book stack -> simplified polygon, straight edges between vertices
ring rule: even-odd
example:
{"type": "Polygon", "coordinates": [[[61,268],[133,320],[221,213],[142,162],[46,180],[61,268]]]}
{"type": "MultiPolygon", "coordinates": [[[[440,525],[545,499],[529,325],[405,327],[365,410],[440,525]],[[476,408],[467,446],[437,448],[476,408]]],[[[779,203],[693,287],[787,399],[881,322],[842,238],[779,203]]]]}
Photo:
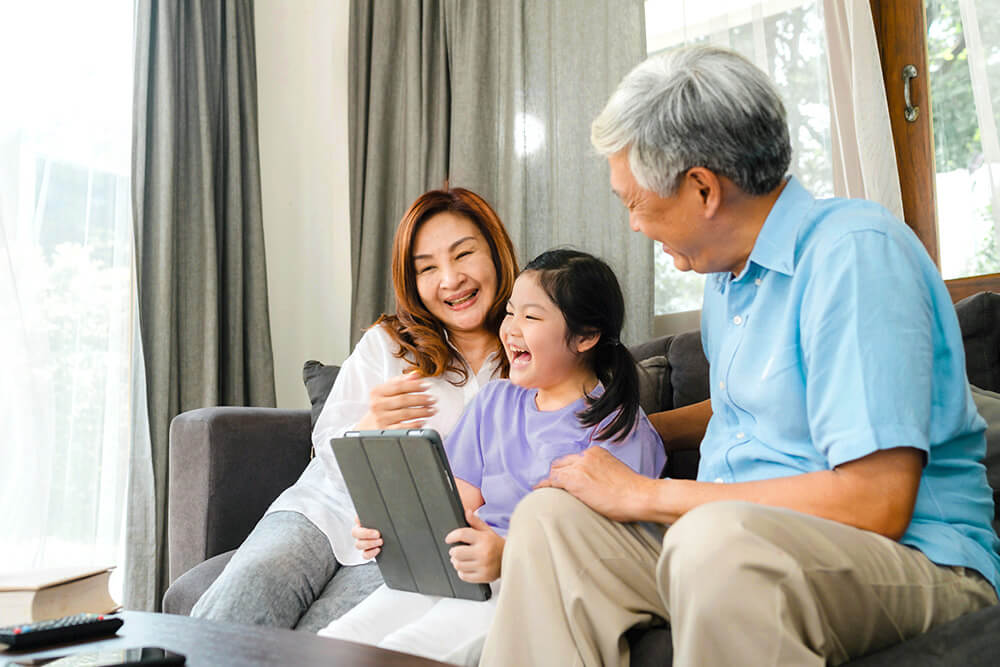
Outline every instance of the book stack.
{"type": "Polygon", "coordinates": [[[108,584],[112,567],[89,568],[67,567],[5,574],[0,574],[0,627],[51,619],[84,612],[105,613],[114,611],[121,606],[114,601],[109,592],[108,584]]]}

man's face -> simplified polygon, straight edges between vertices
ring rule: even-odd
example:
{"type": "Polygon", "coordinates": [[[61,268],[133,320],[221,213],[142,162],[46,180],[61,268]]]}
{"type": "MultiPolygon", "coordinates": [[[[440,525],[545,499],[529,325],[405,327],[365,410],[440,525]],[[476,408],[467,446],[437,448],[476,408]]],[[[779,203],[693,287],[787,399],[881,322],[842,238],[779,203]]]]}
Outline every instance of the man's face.
{"type": "Polygon", "coordinates": [[[664,251],[671,256],[677,269],[683,271],[693,270],[702,274],[710,270],[706,252],[710,246],[710,239],[705,239],[705,228],[697,214],[701,209],[702,200],[696,188],[685,180],[674,195],[664,198],[640,186],[631,172],[628,160],[628,150],[626,149],[609,157],[611,187],[629,211],[629,221],[631,229],[661,243],[664,251]]]}

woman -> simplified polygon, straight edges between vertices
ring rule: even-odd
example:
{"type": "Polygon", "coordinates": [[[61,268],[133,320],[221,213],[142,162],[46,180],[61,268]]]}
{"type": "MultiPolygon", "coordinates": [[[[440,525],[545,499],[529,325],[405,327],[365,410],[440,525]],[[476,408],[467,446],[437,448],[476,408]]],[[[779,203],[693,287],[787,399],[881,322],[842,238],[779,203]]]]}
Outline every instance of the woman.
{"type": "Polygon", "coordinates": [[[397,305],[395,315],[384,315],[367,331],[343,365],[312,433],[315,456],[297,482],[276,500],[224,570],[193,608],[192,616],[240,623],[317,630],[357,603],[382,583],[378,570],[355,550],[351,531],[356,515],[328,441],[349,430],[427,427],[447,435],[472,397],[492,378],[507,376],[508,364],[497,334],[514,281],[517,264],[512,244],[498,216],[481,197],[465,189],[428,191],[412,204],[397,227],[392,254],[392,274],[397,305]]]}

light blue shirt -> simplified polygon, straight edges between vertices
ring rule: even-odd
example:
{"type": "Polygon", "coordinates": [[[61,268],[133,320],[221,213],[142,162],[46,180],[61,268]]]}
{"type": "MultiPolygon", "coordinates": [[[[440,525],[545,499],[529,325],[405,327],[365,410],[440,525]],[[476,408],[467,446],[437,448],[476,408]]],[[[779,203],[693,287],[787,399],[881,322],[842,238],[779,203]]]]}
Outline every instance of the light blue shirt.
{"type": "Polygon", "coordinates": [[[764,223],[743,272],[711,274],[706,282],[702,320],[703,347],[710,364],[712,415],[701,449],[699,481],[734,482],[768,479],[830,469],[880,450],[904,446],[924,450],[926,459],[911,523],[900,542],[919,549],[936,564],[974,568],[1000,590],[1000,542],[992,529],[993,503],[983,464],[986,424],[976,411],[967,380],[962,339],[954,307],[937,270],[913,232],[876,203],[857,200],[815,199],[791,177],[764,223]]]}

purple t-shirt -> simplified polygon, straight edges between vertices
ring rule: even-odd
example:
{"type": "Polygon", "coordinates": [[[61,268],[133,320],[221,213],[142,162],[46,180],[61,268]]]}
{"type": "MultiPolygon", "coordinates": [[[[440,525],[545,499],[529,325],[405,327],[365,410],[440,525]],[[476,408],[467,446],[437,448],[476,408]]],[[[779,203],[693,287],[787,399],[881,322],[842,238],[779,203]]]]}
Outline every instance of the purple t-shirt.
{"type": "Polygon", "coordinates": [[[586,407],[583,398],[559,410],[540,412],[535,403],[536,389],[524,389],[507,380],[496,380],[487,384],[466,408],[444,445],[454,475],[480,489],[485,502],[476,514],[501,535],[506,535],[511,515],[516,505],[538,482],[547,477],[553,461],[565,455],[579,453],[593,444],[603,447],[636,472],[657,478],[665,462],[665,451],[660,437],[640,408],[638,422],[630,434],[619,442],[593,440],[601,426],[584,428],[575,414],[586,407]]]}

